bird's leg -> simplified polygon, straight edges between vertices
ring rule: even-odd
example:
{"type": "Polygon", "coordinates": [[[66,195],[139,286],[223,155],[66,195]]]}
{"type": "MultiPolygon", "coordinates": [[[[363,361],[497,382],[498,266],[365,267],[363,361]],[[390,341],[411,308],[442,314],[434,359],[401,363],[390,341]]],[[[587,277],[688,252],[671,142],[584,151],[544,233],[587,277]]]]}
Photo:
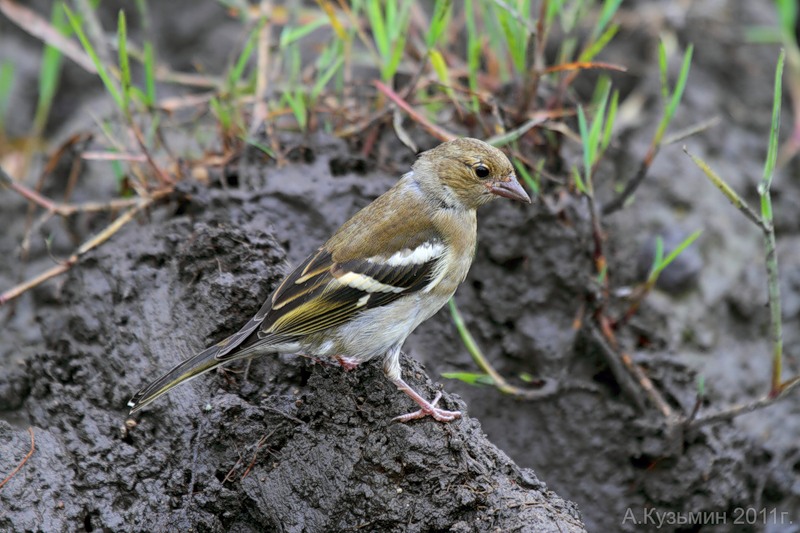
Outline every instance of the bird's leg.
{"type": "Polygon", "coordinates": [[[383,369],[386,376],[397,388],[405,393],[422,408],[417,411],[396,417],[391,421],[404,423],[416,419],[423,418],[429,415],[439,422],[448,422],[461,417],[461,411],[450,411],[435,407],[442,395],[439,391],[433,401],[429,402],[409,386],[401,377],[400,356],[400,347],[396,346],[387,353],[384,359],[383,365],[383,369]]]}
{"type": "Polygon", "coordinates": [[[450,411],[435,407],[442,395],[441,391],[437,393],[433,401],[429,402],[415,391],[400,377],[394,378],[390,377],[391,381],[402,391],[414,400],[421,408],[417,411],[395,417],[392,421],[405,423],[415,419],[423,418],[429,415],[439,422],[449,422],[461,417],[461,411],[450,411]]]}
{"type": "Polygon", "coordinates": [[[334,357],[341,366],[345,371],[351,371],[357,367],[359,363],[355,359],[340,355],[334,357]]]}

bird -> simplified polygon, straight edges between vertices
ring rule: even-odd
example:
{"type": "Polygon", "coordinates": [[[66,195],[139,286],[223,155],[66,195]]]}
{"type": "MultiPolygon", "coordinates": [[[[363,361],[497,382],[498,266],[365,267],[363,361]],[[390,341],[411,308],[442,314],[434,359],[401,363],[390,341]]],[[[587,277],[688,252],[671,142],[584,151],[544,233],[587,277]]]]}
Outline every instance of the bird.
{"type": "Polygon", "coordinates": [[[461,417],[461,412],[439,408],[440,392],[429,402],[402,378],[400,362],[401,347],[411,332],[445,305],[466,277],[477,250],[477,208],[499,197],[531,204],[531,200],[516,177],[513,165],[501,150],[476,138],[454,138],[420,154],[410,169],[396,184],[344,223],[325,244],[312,253],[283,279],[258,312],[236,333],[189,358],[137,392],[128,403],[131,415],[178,385],[231,361],[276,353],[299,353],[339,364],[347,370],[380,356],[385,376],[420,407],[416,410],[392,419],[398,423],[428,417],[447,423],[461,417]]]}

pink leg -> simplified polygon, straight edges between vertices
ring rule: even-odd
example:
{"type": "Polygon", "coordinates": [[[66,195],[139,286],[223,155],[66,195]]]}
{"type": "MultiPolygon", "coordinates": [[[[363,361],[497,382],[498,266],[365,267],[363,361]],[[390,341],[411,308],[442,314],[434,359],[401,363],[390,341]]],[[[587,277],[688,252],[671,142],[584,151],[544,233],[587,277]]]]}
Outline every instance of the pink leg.
{"type": "Polygon", "coordinates": [[[339,355],[338,354],[335,358],[345,371],[350,371],[356,368],[359,363],[354,360],[354,359],[339,355]]]}
{"type": "Polygon", "coordinates": [[[404,423],[416,419],[423,418],[429,415],[439,422],[449,422],[461,417],[461,411],[449,411],[435,407],[442,395],[441,391],[437,393],[432,403],[426,400],[415,391],[401,378],[391,379],[400,391],[401,390],[414,400],[421,408],[417,411],[396,417],[391,421],[404,423]]]}

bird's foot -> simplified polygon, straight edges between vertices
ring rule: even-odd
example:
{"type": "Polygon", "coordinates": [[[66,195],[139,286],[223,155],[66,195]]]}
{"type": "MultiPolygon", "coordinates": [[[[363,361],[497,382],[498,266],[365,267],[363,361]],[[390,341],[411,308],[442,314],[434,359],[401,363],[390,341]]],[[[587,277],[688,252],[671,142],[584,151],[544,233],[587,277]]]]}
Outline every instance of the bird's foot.
{"type": "Polygon", "coordinates": [[[345,371],[351,371],[355,369],[359,364],[355,359],[343,356],[337,355],[335,358],[336,360],[341,366],[345,371]]]}
{"type": "Polygon", "coordinates": [[[399,378],[390,378],[397,388],[402,391],[414,400],[420,407],[420,410],[393,418],[392,422],[399,422],[403,423],[429,416],[440,422],[450,422],[461,417],[462,413],[459,411],[449,411],[436,407],[436,405],[443,395],[438,391],[432,403],[426,400],[409,386],[405,381],[399,378]]]}
{"type": "Polygon", "coordinates": [[[461,417],[461,411],[450,411],[435,407],[442,396],[442,392],[438,392],[432,402],[425,402],[425,405],[421,404],[421,409],[413,412],[398,416],[392,419],[392,422],[397,422],[404,423],[429,416],[440,422],[449,422],[461,417]]]}

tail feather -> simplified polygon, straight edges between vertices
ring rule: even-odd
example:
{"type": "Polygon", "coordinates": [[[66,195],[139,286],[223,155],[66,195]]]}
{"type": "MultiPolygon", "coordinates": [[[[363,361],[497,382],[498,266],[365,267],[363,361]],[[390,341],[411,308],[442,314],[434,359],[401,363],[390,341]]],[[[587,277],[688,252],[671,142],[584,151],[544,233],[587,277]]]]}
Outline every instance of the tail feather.
{"type": "Polygon", "coordinates": [[[208,348],[176,366],[168,372],[137,392],[128,403],[132,414],[178,385],[194,378],[227,362],[232,359],[220,360],[216,357],[227,343],[219,343],[208,348]]]}

